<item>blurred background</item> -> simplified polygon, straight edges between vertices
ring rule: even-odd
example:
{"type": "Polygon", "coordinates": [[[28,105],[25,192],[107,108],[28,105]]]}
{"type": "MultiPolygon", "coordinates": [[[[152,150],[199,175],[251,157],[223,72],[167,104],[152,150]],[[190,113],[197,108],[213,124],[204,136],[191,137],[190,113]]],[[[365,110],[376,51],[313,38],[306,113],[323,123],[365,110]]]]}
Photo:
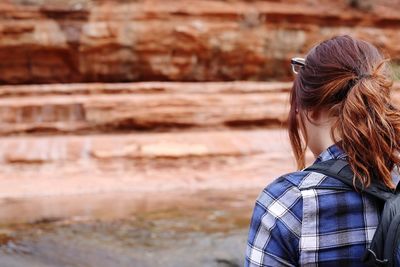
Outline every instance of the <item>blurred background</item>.
{"type": "MultiPolygon", "coordinates": [[[[288,109],[288,96],[293,78],[289,62],[291,57],[304,55],[317,43],[338,34],[347,34],[370,41],[381,49],[391,59],[395,80],[400,70],[400,0],[304,0],[35,0],[1,0],[0,5],[0,267],[22,267],[215,266],[242,266],[251,213],[256,197],[267,184],[281,174],[294,170],[295,166],[285,129],[288,109]]],[[[396,103],[400,101],[400,85],[395,82],[393,96],[396,103]]]]}

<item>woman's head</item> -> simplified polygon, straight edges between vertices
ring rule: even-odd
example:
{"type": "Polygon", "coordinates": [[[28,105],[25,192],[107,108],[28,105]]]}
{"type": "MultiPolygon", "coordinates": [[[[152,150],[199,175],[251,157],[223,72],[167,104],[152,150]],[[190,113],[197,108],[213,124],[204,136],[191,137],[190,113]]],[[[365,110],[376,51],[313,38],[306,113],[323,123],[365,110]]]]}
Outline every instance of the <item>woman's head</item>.
{"type": "Polygon", "coordinates": [[[388,62],[371,43],[346,36],[338,36],[321,43],[310,50],[306,57],[305,64],[299,71],[295,79],[291,94],[291,108],[289,114],[289,135],[292,146],[299,168],[303,168],[305,164],[304,156],[311,134],[307,132],[306,123],[312,123],[312,118],[308,115],[321,113],[327,114],[331,120],[330,136],[348,155],[350,164],[357,178],[366,186],[370,184],[372,177],[377,177],[389,187],[394,187],[390,173],[394,165],[400,164],[398,153],[400,149],[400,115],[397,109],[392,106],[390,100],[390,90],[392,83],[390,78],[388,62]]]}

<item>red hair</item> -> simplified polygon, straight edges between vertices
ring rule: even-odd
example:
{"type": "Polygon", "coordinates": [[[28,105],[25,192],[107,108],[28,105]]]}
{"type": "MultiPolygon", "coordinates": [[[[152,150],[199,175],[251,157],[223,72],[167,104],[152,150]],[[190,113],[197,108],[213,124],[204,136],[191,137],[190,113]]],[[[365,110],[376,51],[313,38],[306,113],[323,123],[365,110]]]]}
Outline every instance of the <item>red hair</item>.
{"type": "Polygon", "coordinates": [[[311,49],[306,58],[305,65],[299,72],[295,79],[291,93],[291,105],[288,122],[289,137],[299,170],[305,167],[305,153],[308,141],[306,131],[302,139],[299,132],[300,127],[304,127],[304,122],[296,116],[297,111],[316,111],[327,110],[334,121],[331,131],[331,137],[348,156],[349,163],[357,179],[366,187],[370,185],[372,179],[377,179],[391,189],[395,187],[391,176],[391,170],[400,163],[399,153],[400,149],[400,111],[391,104],[390,91],[392,84],[388,64],[376,47],[367,42],[347,36],[338,36],[323,42],[311,49]]]}

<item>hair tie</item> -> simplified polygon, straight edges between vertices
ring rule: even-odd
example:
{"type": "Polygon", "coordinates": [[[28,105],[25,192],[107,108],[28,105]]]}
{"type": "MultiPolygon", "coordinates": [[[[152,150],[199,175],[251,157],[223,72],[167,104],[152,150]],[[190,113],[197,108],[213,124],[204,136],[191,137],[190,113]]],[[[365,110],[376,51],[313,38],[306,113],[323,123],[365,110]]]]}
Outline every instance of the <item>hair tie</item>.
{"type": "Polygon", "coordinates": [[[373,76],[371,74],[365,73],[367,74],[362,74],[357,77],[357,80],[360,80],[366,78],[370,78],[373,76]]]}
{"type": "Polygon", "coordinates": [[[366,74],[361,74],[357,76],[354,77],[351,81],[349,85],[350,85],[350,89],[352,87],[361,80],[365,78],[371,78],[372,76],[371,74],[365,73],[366,74]]]}
{"type": "Polygon", "coordinates": [[[350,90],[361,80],[365,78],[370,78],[373,76],[370,74],[366,73],[356,76],[354,75],[353,77],[348,83],[336,96],[337,99],[340,100],[346,98],[350,90]]]}

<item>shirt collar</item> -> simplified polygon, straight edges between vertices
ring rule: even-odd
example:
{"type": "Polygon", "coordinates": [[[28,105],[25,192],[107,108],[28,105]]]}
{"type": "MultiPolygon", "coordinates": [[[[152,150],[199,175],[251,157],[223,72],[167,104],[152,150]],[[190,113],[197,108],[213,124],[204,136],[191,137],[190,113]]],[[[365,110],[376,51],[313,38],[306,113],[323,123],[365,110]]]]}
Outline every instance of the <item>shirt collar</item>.
{"type": "MultiPolygon", "coordinates": [[[[334,144],[330,146],[320,154],[314,162],[314,164],[332,159],[347,159],[347,154],[336,144],[334,144]]],[[[392,177],[395,184],[398,184],[400,181],[400,167],[394,167],[392,171],[392,177]]]]}
{"type": "Polygon", "coordinates": [[[334,144],[330,146],[320,154],[314,162],[315,163],[320,163],[318,162],[326,161],[332,159],[344,159],[348,156],[347,155],[337,144],[334,144]]]}

